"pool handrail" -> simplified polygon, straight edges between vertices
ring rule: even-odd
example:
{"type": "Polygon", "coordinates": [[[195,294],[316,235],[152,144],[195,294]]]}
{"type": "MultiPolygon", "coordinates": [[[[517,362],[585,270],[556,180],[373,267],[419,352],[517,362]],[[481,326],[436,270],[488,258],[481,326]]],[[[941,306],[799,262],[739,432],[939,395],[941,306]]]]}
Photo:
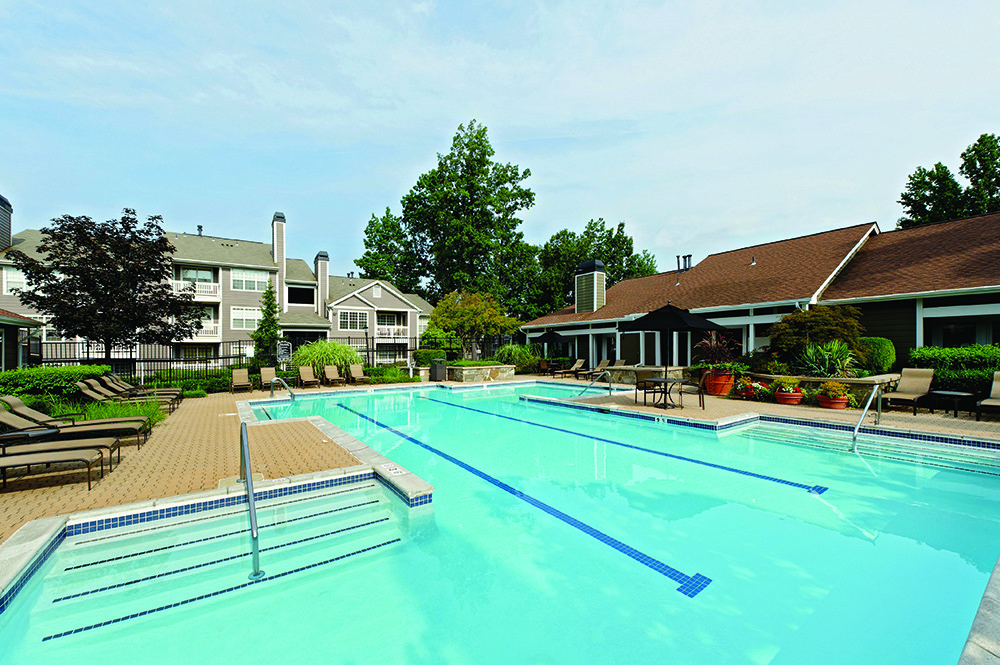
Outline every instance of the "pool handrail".
{"type": "Polygon", "coordinates": [[[239,481],[244,483],[246,490],[251,536],[252,559],[253,571],[249,576],[249,580],[258,580],[266,574],[260,568],[259,557],[258,529],[250,462],[247,429],[245,421],[241,426],[241,439],[240,444],[241,448],[240,471],[241,477],[239,481]]]}
{"type": "Polygon", "coordinates": [[[612,394],[612,389],[611,376],[609,371],[604,370],[585,388],[576,396],[578,397],[584,394],[595,383],[601,379],[604,375],[608,375],[608,382],[609,398],[612,394]]]}
{"type": "MultiPolygon", "coordinates": [[[[881,384],[876,384],[871,393],[860,417],[853,431],[852,440],[852,452],[856,452],[856,442],[860,427],[871,405],[872,401],[880,392],[881,388],[881,384]]],[[[880,424],[881,414],[881,401],[879,398],[877,405],[876,418],[874,424],[880,424]]]]}
{"type": "Polygon", "coordinates": [[[274,386],[275,382],[280,382],[285,388],[288,392],[290,396],[291,401],[295,401],[295,395],[286,382],[280,377],[273,377],[270,382],[270,397],[273,398],[274,396],[274,386]]]}

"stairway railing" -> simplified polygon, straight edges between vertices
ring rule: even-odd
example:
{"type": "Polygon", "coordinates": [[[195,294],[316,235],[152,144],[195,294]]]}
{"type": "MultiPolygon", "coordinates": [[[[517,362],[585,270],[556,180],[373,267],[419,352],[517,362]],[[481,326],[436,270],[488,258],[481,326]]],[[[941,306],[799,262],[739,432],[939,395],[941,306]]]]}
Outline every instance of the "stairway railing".
{"type": "Polygon", "coordinates": [[[245,484],[251,535],[252,561],[253,570],[249,576],[249,580],[258,580],[266,574],[260,569],[259,558],[259,544],[257,519],[248,444],[247,427],[246,423],[242,423],[240,447],[241,451],[240,468],[241,477],[239,480],[245,484]]]}

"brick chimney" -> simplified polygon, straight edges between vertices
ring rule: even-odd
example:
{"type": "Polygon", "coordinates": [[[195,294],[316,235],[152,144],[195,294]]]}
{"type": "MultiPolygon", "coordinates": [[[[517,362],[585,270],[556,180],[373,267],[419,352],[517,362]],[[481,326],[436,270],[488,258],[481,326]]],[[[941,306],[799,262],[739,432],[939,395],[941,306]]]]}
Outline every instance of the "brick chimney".
{"type": "Polygon", "coordinates": [[[272,257],[278,268],[276,290],[278,305],[281,312],[287,311],[285,282],[286,266],[285,215],[281,212],[275,212],[272,221],[272,257]]]}
{"type": "Polygon", "coordinates": [[[328,299],[329,287],[329,258],[326,251],[319,251],[314,260],[314,271],[317,281],[317,306],[316,313],[321,317],[326,318],[326,304],[328,299]]]}

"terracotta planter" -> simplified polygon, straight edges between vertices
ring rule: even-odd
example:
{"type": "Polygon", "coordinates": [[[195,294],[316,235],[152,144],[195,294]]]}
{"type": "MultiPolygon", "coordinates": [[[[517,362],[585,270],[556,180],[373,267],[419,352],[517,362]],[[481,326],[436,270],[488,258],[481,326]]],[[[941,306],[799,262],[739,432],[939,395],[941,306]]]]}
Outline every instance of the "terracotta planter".
{"type": "Polygon", "coordinates": [[[732,388],[734,383],[734,374],[730,371],[724,371],[712,370],[707,372],[705,379],[705,389],[707,394],[715,396],[726,396],[732,388]]]}
{"type": "Polygon", "coordinates": [[[824,408],[835,409],[846,409],[848,402],[848,397],[846,396],[836,398],[832,398],[822,395],[817,395],[816,398],[819,405],[824,408]]]}
{"type": "Polygon", "coordinates": [[[797,392],[788,393],[782,392],[776,392],[774,395],[776,402],[780,404],[791,405],[798,405],[801,401],[803,397],[803,393],[797,392]]]}

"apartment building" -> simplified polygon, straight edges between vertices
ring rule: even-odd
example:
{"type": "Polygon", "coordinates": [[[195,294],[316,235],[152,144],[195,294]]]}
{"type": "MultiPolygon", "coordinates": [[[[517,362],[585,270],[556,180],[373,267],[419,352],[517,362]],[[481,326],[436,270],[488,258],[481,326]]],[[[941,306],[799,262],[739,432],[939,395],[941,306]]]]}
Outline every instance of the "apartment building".
{"type": "MultiPolygon", "coordinates": [[[[194,360],[228,354],[221,349],[239,341],[248,352],[251,348],[249,334],[255,330],[261,317],[261,298],[269,282],[275,288],[280,312],[279,323],[285,336],[296,346],[313,340],[335,339],[372,352],[374,362],[388,362],[405,357],[429,319],[430,305],[413,294],[404,294],[388,281],[329,275],[328,252],[319,251],[311,263],[286,255],[288,226],[284,213],[276,212],[272,217],[269,242],[207,236],[199,225],[196,233],[169,231],[165,234],[174,247],[172,288],[178,292],[195,285],[194,305],[202,311],[202,328],[193,338],[177,340],[173,346],[175,357],[194,360]]],[[[27,229],[12,235],[8,215],[8,225],[0,225],[0,243],[4,248],[0,253],[0,309],[39,322],[42,341],[64,341],[50,323],[49,318],[23,305],[11,290],[25,286],[24,276],[6,256],[12,248],[42,260],[37,250],[43,236],[39,230],[27,229]]]]}

